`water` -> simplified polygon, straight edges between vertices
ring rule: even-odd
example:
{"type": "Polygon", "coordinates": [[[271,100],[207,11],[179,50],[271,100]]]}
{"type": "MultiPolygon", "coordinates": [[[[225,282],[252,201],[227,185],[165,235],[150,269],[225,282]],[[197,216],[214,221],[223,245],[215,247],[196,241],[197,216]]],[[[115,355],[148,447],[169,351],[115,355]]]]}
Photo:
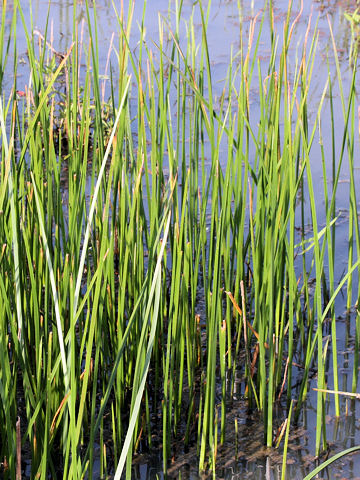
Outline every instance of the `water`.
{"type": "MultiPolygon", "coordinates": [[[[329,30],[331,25],[338,50],[344,91],[348,91],[351,79],[351,70],[349,66],[349,54],[351,31],[343,11],[354,11],[356,1],[304,1],[302,14],[294,28],[291,55],[293,68],[301,52],[310,18],[310,39],[314,31],[316,22],[319,35],[317,60],[311,88],[311,103],[313,110],[310,115],[314,122],[318,104],[328,75],[328,63],[334,86],[334,104],[338,120],[336,155],[340,154],[343,123],[338,85],[336,81],[336,69],[329,30]]],[[[239,391],[230,403],[228,417],[229,428],[226,444],[219,449],[218,458],[219,469],[217,478],[236,479],[281,479],[281,450],[267,450],[262,446],[263,434],[259,413],[248,411],[239,384],[239,391]],[[234,430],[235,419],[239,425],[237,439],[234,430]]],[[[239,50],[241,29],[246,43],[251,21],[261,9],[263,1],[212,0],[208,36],[213,76],[215,103],[221,94],[231,53],[239,50]],[[238,2],[242,8],[239,16],[238,2]]],[[[297,426],[291,428],[288,458],[288,478],[301,479],[316,465],[314,457],[315,446],[316,398],[311,389],[316,383],[315,377],[310,385],[310,392],[297,426]]],[[[341,450],[360,444],[360,402],[341,397],[341,418],[334,417],[334,402],[330,395],[326,404],[327,437],[330,445],[330,456],[341,450]]],[[[351,391],[355,312],[345,313],[345,298],[340,295],[336,303],[336,310],[338,317],[340,387],[342,391],[351,391]]],[[[109,96],[109,79],[108,54],[111,43],[116,46],[116,38],[113,34],[118,28],[111,1],[103,0],[97,2],[100,72],[103,78],[104,100],[109,96]]],[[[349,201],[348,183],[349,171],[344,160],[337,197],[337,210],[340,218],[337,223],[336,282],[340,280],[347,266],[347,245],[349,201]]],[[[72,40],[72,12],[73,6],[71,1],[52,1],[49,13],[51,45],[58,52],[66,52],[72,40]]],[[[166,18],[173,13],[174,3],[166,0],[151,0],[145,14],[146,38],[155,51],[158,38],[158,16],[166,18]]],[[[335,479],[360,479],[360,454],[355,454],[341,459],[323,472],[320,478],[335,479]]],[[[134,478],[141,480],[162,477],[161,453],[150,455],[139,455],[134,462],[134,478]]],[[[186,478],[197,479],[197,462],[193,452],[180,455],[170,467],[169,476],[186,478]]],[[[18,76],[18,90],[25,90],[29,77],[28,64],[26,56],[26,39],[22,28],[17,28],[17,43],[19,55],[18,76]]],[[[48,1],[34,0],[32,16],[35,36],[39,37],[45,30],[48,1]]],[[[288,2],[284,0],[274,0],[275,26],[281,44],[283,23],[286,17],[288,2]]],[[[269,38],[270,32],[269,21],[266,17],[259,55],[264,72],[270,55],[269,38]]],[[[140,25],[143,12],[143,3],[139,1],[135,2],[134,23],[130,40],[131,47],[136,54],[140,30],[136,27],[136,20],[140,25]]],[[[313,146],[312,169],[314,178],[322,178],[322,169],[319,146],[313,146]]],[[[186,20],[192,15],[194,2],[185,0],[180,31],[184,39],[186,34],[186,20]]],[[[331,159],[331,144],[325,133],[330,132],[330,118],[323,115],[322,126],[326,156],[331,159]]],[[[276,418],[279,427],[287,414],[286,405],[282,402],[276,406],[276,418]]],[[[253,119],[259,110],[258,93],[255,89],[250,92],[253,119]]],[[[322,195],[320,191],[317,198],[320,228],[325,225],[322,195]]],[[[80,24],[86,17],[84,2],[79,2],[77,9],[77,20],[80,24]]],[[[198,9],[194,11],[195,34],[201,36],[201,27],[198,9]]],[[[301,1],[293,1],[293,21],[301,7],[301,1]]],[[[30,10],[24,5],[25,20],[30,26],[30,10]]],[[[355,177],[359,180],[360,166],[358,162],[355,166],[355,177]]],[[[13,82],[10,75],[4,84],[5,88],[13,82]]],[[[332,384],[331,372],[328,377],[328,384],[332,384]]],[[[325,101],[324,110],[329,109],[329,103],[325,101]]],[[[359,138],[355,147],[359,153],[359,138]]],[[[310,222],[310,210],[308,205],[307,214],[310,222]]],[[[88,35],[84,25],[84,38],[88,35]]]]}

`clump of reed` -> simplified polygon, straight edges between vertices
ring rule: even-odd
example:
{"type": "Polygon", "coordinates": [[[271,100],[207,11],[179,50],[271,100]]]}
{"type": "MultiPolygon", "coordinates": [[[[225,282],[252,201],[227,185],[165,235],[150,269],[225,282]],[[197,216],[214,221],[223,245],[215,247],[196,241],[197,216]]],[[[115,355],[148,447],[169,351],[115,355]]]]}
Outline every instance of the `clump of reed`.
{"type": "MultiPolygon", "coordinates": [[[[232,53],[222,95],[215,97],[207,30],[211,5],[194,4],[194,12],[201,20],[201,38],[196,37],[193,16],[187,19],[187,38],[181,38],[182,2],[176,0],[174,18],[159,18],[159,38],[154,46],[146,40],[144,19],[139,28],[139,44],[136,57],[129,44],[133,18],[133,1],[115,13],[118,21],[118,37],[111,47],[109,98],[105,104],[101,88],[96,6],[86,3],[89,42],[83,42],[74,4],[73,44],[59,56],[48,40],[48,26],[40,39],[26,22],[19,0],[15,0],[8,34],[4,26],[9,10],[4,2],[0,35],[1,81],[7,67],[13,70],[14,78],[10,93],[2,91],[0,106],[1,138],[0,227],[0,424],[2,473],[6,479],[20,474],[19,457],[25,451],[31,467],[31,478],[93,478],[95,459],[100,464],[100,476],[130,474],[133,453],[162,444],[164,473],[172,456],[172,445],[181,439],[185,449],[196,448],[200,470],[215,469],[218,443],[225,442],[227,409],[238,374],[244,376],[244,394],[250,405],[262,411],[266,446],[273,446],[273,408],[278,399],[285,399],[290,407],[294,377],[294,359],[303,366],[301,391],[294,408],[297,419],[307,392],[310,367],[316,366],[318,377],[316,455],[326,446],[324,401],[329,354],[323,339],[324,320],[330,317],[334,388],[338,392],[335,302],[338,292],[347,285],[348,308],[353,305],[353,274],[358,270],[360,243],[354,174],[356,66],[349,91],[344,93],[335,45],[334,50],[344,118],[340,156],[327,159],[323,144],[336,138],[330,73],[314,116],[308,115],[312,76],[317,56],[317,33],[310,37],[310,26],[296,64],[290,62],[289,51],[298,16],[292,20],[290,7],[281,37],[271,31],[271,55],[265,68],[258,58],[264,20],[273,18],[272,1],[251,23],[248,39],[239,32],[240,50],[232,53]],[[350,174],[348,270],[337,285],[335,271],[336,193],[343,161],[347,153],[350,174]],[[16,34],[21,27],[26,35],[30,77],[26,89],[18,85],[16,34]],[[313,142],[319,138],[324,178],[314,180],[311,167],[313,142]],[[327,94],[332,129],[324,139],[321,121],[327,94]],[[255,88],[259,101],[258,113],[253,113],[250,96],[255,88]],[[305,235],[307,216],[311,219],[311,235],[305,235]],[[59,103],[60,76],[66,84],[59,103]],[[315,292],[310,292],[310,278],[315,278],[315,292]],[[315,204],[321,188],[323,204],[315,204]],[[319,215],[325,218],[325,226],[320,226],[319,215]]],[[[359,327],[357,330],[352,387],[357,391],[359,327]]],[[[335,394],[336,411],[339,415],[339,400],[335,394]]]]}

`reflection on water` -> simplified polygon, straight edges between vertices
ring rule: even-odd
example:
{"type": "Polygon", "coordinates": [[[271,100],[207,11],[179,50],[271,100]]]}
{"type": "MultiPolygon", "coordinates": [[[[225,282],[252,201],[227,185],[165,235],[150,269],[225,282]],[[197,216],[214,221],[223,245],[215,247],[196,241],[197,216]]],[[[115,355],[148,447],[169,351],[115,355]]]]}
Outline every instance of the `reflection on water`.
{"type": "MultiPolygon", "coordinates": [[[[219,468],[218,478],[235,479],[281,479],[282,452],[275,449],[268,450],[263,447],[263,434],[260,415],[254,411],[249,412],[247,405],[242,399],[244,386],[239,382],[237,394],[229,402],[227,438],[225,444],[219,448],[217,460],[219,468]],[[239,430],[235,434],[236,423],[239,430]]],[[[332,27],[338,49],[345,92],[348,87],[351,75],[348,60],[351,30],[343,15],[344,11],[355,7],[355,1],[304,1],[302,15],[293,32],[292,57],[295,66],[298,53],[302,47],[309,18],[313,16],[311,27],[313,32],[318,18],[319,43],[315,77],[312,87],[313,114],[317,109],[317,104],[328,75],[327,62],[330,66],[330,75],[335,84],[336,73],[328,24],[332,27]]],[[[263,4],[263,0],[212,0],[208,37],[215,86],[218,81],[218,90],[213,91],[215,96],[220,96],[232,49],[233,53],[239,50],[241,34],[246,42],[250,23],[263,4]]],[[[288,478],[301,479],[315,466],[314,452],[315,448],[316,400],[315,394],[310,393],[297,425],[290,433],[288,460],[288,478]]],[[[335,418],[333,398],[329,395],[326,404],[327,435],[330,446],[329,456],[344,449],[360,444],[360,401],[341,397],[341,418],[335,418]]],[[[346,392],[352,389],[355,325],[355,313],[343,316],[346,302],[339,297],[336,307],[338,315],[340,389],[346,392]]],[[[74,20],[73,1],[52,1],[49,11],[49,40],[55,51],[62,52],[67,50],[72,41],[74,20]]],[[[110,42],[116,47],[116,37],[112,40],[113,33],[118,29],[111,0],[96,1],[98,37],[100,42],[99,67],[101,75],[107,73],[107,61],[110,42]]],[[[343,182],[338,190],[337,207],[344,221],[339,221],[337,232],[338,247],[336,252],[338,281],[347,262],[347,235],[348,187],[346,182],[348,174],[345,164],[342,174],[343,182]]],[[[158,35],[158,15],[165,17],[172,14],[175,2],[164,0],[150,0],[145,15],[146,39],[155,52],[158,35]]],[[[353,454],[338,461],[321,475],[329,479],[344,478],[354,479],[360,476],[360,455],[353,454]]],[[[169,470],[169,477],[179,477],[193,479],[198,478],[196,457],[193,452],[183,453],[179,441],[178,454],[169,470]]],[[[150,457],[140,456],[135,459],[133,474],[136,479],[162,478],[161,455],[156,453],[150,457]]],[[[26,40],[22,28],[17,29],[17,46],[20,58],[18,73],[18,87],[23,89],[28,80],[28,64],[26,58],[26,40]]],[[[36,0],[33,4],[32,20],[34,30],[41,34],[45,33],[48,8],[48,1],[36,0]]],[[[134,20],[130,42],[131,47],[136,54],[144,2],[135,1],[134,20]]],[[[283,22],[286,16],[288,2],[284,0],[274,0],[275,26],[281,43],[283,22]]],[[[265,66],[269,60],[270,48],[266,40],[270,34],[268,17],[264,23],[263,39],[259,51],[260,62],[265,66]]],[[[192,14],[194,1],[184,0],[183,19],[179,32],[186,38],[186,20],[192,14]]],[[[77,3],[75,23],[80,25],[87,16],[83,0],[77,3]]],[[[277,423],[279,428],[287,415],[287,406],[282,402],[277,405],[277,423]]],[[[196,9],[194,15],[195,34],[201,35],[200,20],[196,9]]],[[[22,1],[27,24],[30,25],[29,3],[22,1]]],[[[253,90],[251,96],[254,112],[258,107],[258,94],[253,90]]],[[[334,86],[334,108],[341,108],[338,93],[334,86]]],[[[321,161],[313,166],[314,175],[322,175],[321,161]]],[[[299,10],[301,1],[293,1],[293,18],[299,10]]],[[[329,386],[333,384],[330,368],[327,380],[329,386]]],[[[322,127],[325,132],[328,126],[324,117],[322,127]]],[[[316,380],[315,376],[308,390],[315,386],[316,380]]],[[[333,359],[328,355],[329,366],[333,359]]],[[[338,121],[343,125],[341,114],[338,121]]],[[[92,5],[89,14],[94,14],[92,5]]],[[[84,38],[87,34],[85,25],[84,38]]],[[[320,223],[325,219],[320,217],[320,223]]]]}
{"type": "MultiPolygon", "coordinates": [[[[261,416],[256,412],[249,412],[244,401],[234,401],[228,414],[227,437],[225,443],[218,450],[218,467],[216,479],[234,479],[280,480],[282,468],[282,449],[266,449],[263,445],[263,431],[261,427],[261,416]],[[237,437],[234,430],[235,418],[238,424],[238,432],[237,437]]],[[[318,463],[313,454],[315,449],[314,428],[316,421],[316,396],[311,394],[303,410],[298,426],[292,426],[289,438],[287,462],[287,478],[302,480],[318,463]]],[[[341,400],[341,407],[342,416],[338,418],[334,417],[332,398],[326,404],[327,412],[326,418],[329,449],[326,455],[320,459],[320,463],[335,453],[359,444],[360,440],[360,403],[355,400],[341,400]]],[[[355,453],[339,460],[326,469],[322,474],[321,478],[332,479],[359,479],[360,465],[360,455],[355,453]]],[[[161,456],[155,454],[151,456],[140,456],[135,459],[132,477],[138,480],[162,478],[161,456]]],[[[178,478],[181,472],[181,478],[190,479],[198,479],[196,456],[192,453],[182,453],[170,467],[168,474],[169,478],[178,478]]],[[[278,407],[277,415],[280,422],[286,417],[286,409],[284,405],[278,407]]]]}

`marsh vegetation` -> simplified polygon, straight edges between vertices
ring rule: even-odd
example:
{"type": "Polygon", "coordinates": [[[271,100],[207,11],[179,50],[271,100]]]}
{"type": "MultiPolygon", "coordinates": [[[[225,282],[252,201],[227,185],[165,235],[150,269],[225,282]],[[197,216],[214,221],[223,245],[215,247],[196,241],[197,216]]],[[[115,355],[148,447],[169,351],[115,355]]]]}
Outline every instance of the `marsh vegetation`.
{"type": "Polygon", "coordinates": [[[79,23],[76,2],[73,7],[72,42],[63,53],[54,48],[50,14],[42,33],[26,20],[21,1],[3,1],[0,37],[1,87],[0,244],[0,448],[1,474],[4,478],[83,478],[131,476],[134,455],[161,450],[163,475],[180,457],[192,452],[199,472],[215,471],[230,431],[234,460],[242,449],[235,410],[256,412],[263,445],[270,449],[280,448],[285,476],[288,433],[298,427],[311,384],[317,388],[314,457],[328,451],[327,406],[331,401],[337,418],[342,414],[338,359],[339,324],[335,306],[340,295],[352,322],[351,393],[356,394],[358,386],[360,321],[358,313],[360,245],[356,160],[359,150],[356,19],[353,15],[349,81],[344,86],[338,52],[330,21],[328,62],[332,63],[315,104],[311,93],[319,57],[316,15],[309,18],[302,45],[294,50],[292,40],[302,13],[290,4],[280,31],[274,29],[274,6],[271,0],[252,18],[246,33],[240,29],[237,49],[231,49],[226,75],[215,90],[212,59],[207,36],[212,2],[196,2],[188,19],[182,16],[183,1],[172,2],[167,15],[159,16],[157,40],[146,37],[145,1],[142,22],[133,26],[134,1],[113,3],[118,28],[108,47],[105,73],[101,71],[96,4],[84,3],[85,19],[79,23]],[[344,168],[348,179],[348,214],[346,220],[346,266],[337,264],[337,224],[344,220],[337,207],[337,194],[344,168]],[[27,84],[18,84],[19,55],[16,38],[20,29],[26,40],[27,84]],[[131,29],[137,29],[137,49],[130,48],[131,29]],[[260,58],[263,41],[270,47],[266,60],[260,58]],[[333,89],[340,100],[334,108],[333,89]]]}

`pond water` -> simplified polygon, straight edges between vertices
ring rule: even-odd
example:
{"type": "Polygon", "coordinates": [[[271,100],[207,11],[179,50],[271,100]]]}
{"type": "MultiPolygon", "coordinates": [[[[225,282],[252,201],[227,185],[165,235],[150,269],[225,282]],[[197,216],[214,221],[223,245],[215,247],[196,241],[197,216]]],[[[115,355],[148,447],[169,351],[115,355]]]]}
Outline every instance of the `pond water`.
{"type": "MultiPolygon", "coordinates": [[[[339,124],[336,152],[340,153],[343,124],[339,91],[336,79],[336,69],[329,27],[331,25],[338,50],[344,91],[348,92],[352,73],[349,63],[351,30],[343,12],[355,10],[355,1],[316,0],[305,0],[302,13],[293,33],[291,56],[295,65],[303,44],[307,28],[311,17],[310,37],[318,21],[318,49],[311,91],[311,95],[314,117],[328,74],[328,67],[334,84],[333,98],[339,124]]],[[[229,428],[226,444],[219,449],[217,478],[236,479],[281,479],[282,450],[266,450],[263,446],[263,434],[260,416],[255,412],[249,412],[240,392],[232,400],[228,416],[229,428]],[[238,424],[237,438],[234,432],[235,419],[238,424]]],[[[263,0],[212,0],[208,33],[209,48],[215,87],[214,95],[220,97],[231,54],[239,49],[241,28],[246,40],[251,21],[263,6],[263,0]]],[[[290,433],[287,478],[301,479],[316,466],[314,455],[315,449],[316,396],[310,392],[297,426],[290,433]]],[[[330,446],[330,456],[341,450],[360,444],[360,401],[341,398],[341,418],[335,418],[333,399],[330,395],[326,403],[327,415],[326,431],[330,446]]],[[[355,320],[355,312],[346,312],[346,297],[339,295],[336,305],[338,319],[340,386],[342,391],[351,391],[355,320]]],[[[347,251],[349,200],[348,165],[344,162],[338,190],[337,205],[339,220],[337,224],[336,275],[335,283],[340,280],[347,266],[347,251]]],[[[107,64],[109,47],[118,28],[111,0],[96,1],[100,53],[100,71],[104,79],[104,97],[109,96],[108,68],[107,64]]],[[[72,40],[72,1],[51,1],[49,16],[54,50],[61,52],[66,51],[72,40]]],[[[158,19],[160,14],[166,18],[173,11],[175,2],[164,0],[150,0],[145,15],[146,37],[149,43],[153,42],[155,51],[158,38],[158,19]]],[[[343,458],[324,471],[319,478],[334,479],[360,479],[360,453],[343,458]]],[[[140,480],[162,478],[161,453],[150,455],[140,455],[135,459],[133,477],[140,480]]],[[[198,479],[196,458],[193,453],[183,455],[170,466],[169,477],[198,479]]],[[[18,89],[24,88],[28,81],[28,64],[26,58],[26,41],[23,31],[20,27],[17,32],[17,44],[20,60],[18,70],[18,89]]],[[[40,35],[45,29],[48,1],[34,0],[32,4],[32,17],[35,34],[40,35]]],[[[283,25],[289,3],[284,0],[274,0],[275,26],[281,43],[283,25]]],[[[260,61],[264,66],[269,59],[270,47],[266,39],[270,36],[269,19],[266,19],[259,51],[260,61]]],[[[183,21],[180,27],[181,34],[186,36],[186,20],[192,15],[194,2],[183,0],[183,21]]],[[[322,126],[327,157],[331,159],[330,140],[325,136],[331,126],[324,115],[322,126]]],[[[355,175],[358,183],[360,179],[359,140],[356,136],[355,175]]],[[[138,46],[139,33],[134,21],[130,43],[135,52],[138,46]]],[[[286,404],[278,404],[276,416],[280,424],[287,415],[286,404]]],[[[143,2],[136,1],[134,16],[140,25],[143,12],[143,2]]],[[[313,161],[312,166],[314,178],[323,176],[321,161],[313,161]]],[[[259,108],[257,91],[251,91],[251,97],[254,116],[259,108]]],[[[77,21],[86,17],[85,6],[79,1],[77,21]]],[[[301,1],[293,1],[292,18],[301,10],[301,1]]],[[[194,24],[198,29],[195,34],[201,35],[200,19],[195,14],[194,24]]],[[[325,222],[324,209],[319,208],[319,224],[323,226],[325,222]]],[[[30,12],[26,4],[23,9],[30,25],[30,12]]],[[[319,191],[317,201],[320,207],[323,203],[323,194],[319,191]]],[[[312,153],[316,157],[317,151],[315,146],[312,153]]],[[[331,373],[327,383],[332,384],[331,373]]]]}

